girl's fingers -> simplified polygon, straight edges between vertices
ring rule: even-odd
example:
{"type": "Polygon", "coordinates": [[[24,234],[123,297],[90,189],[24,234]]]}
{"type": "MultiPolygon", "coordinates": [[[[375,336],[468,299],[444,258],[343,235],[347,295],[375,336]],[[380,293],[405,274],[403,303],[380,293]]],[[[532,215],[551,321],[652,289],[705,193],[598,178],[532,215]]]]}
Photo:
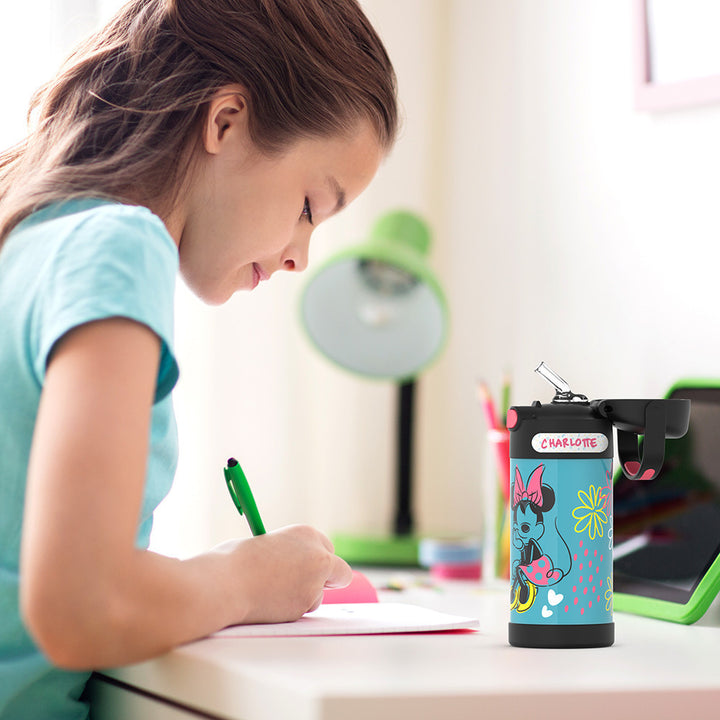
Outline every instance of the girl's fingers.
{"type": "Polygon", "coordinates": [[[343,559],[337,556],[333,556],[330,573],[325,582],[325,587],[330,588],[343,588],[350,584],[352,577],[352,569],[343,559]]]}

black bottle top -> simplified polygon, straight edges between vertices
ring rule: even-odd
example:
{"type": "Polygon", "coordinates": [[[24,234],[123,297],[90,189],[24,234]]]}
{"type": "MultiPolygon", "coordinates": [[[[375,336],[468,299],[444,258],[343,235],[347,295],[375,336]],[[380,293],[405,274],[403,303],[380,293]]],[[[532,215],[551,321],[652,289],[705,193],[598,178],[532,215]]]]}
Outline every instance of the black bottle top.
{"type": "Polygon", "coordinates": [[[544,405],[537,401],[528,407],[513,407],[508,411],[507,426],[510,431],[510,458],[571,458],[613,458],[613,426],[617,433],[618,457],[624,474],[630,479],[649,480],[656,477],[663,463],[666,438],[679,438],[687,432],[690,414],[690,401],[685,399],[621,399],[588,401],[586,396],[573,393],[568,383],[542,362],[535,370],[557,390],[552,403],[544,405]],[[640,436],[644,436],[641,454],[640,447],[640,436]]]}
{"type": "Polygon", "coordinates": [[[530,406],[514,406],[508,411],[507,426],[510,433],[510,457],[515,458],[613,458],[613,427],[610,420],[597,414],[595,407],[590,402],[567,402],[543,404],[537,401],[530,406]]]}

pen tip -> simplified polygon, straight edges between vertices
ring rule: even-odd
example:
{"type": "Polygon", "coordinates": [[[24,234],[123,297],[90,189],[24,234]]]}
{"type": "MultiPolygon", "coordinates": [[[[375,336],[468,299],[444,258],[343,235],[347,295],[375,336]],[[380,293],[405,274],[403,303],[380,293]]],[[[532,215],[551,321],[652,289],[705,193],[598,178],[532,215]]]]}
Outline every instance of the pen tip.
{"type": "Polygon", "coordinates": [[[238,461],[234,458],[232,458],[232,457],[228,459],[227,464],[228,467],[233,467],[238,465],[238,461]]]}

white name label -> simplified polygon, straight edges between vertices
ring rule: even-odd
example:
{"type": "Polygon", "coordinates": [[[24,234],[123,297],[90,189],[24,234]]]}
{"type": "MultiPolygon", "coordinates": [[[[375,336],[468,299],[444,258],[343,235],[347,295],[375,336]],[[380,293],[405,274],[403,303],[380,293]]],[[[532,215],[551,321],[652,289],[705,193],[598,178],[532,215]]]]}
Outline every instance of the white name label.
{"type": "Polygon", "coordinates": [[[535,451],[541,453],[602,453],[608,448],[608,439],[603,433],[537,433],[532,440],[532,446],[535,451]]]}

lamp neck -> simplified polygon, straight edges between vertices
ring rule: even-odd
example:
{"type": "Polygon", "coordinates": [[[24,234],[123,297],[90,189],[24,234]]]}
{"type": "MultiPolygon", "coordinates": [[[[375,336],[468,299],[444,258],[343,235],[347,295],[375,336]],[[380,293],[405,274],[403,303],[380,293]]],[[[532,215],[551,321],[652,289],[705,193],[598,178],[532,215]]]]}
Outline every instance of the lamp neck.
{"type": "Polygon", "coordinates": [[[414,406],[416,385],[415,380],[410,380],[401,383],[398,388],[398,423],[397,474],[397,499],[395,523],[395,535],[400,536],[407,536],[412,534],[414,528],[412,509],[412,475],[414,406]]]}

